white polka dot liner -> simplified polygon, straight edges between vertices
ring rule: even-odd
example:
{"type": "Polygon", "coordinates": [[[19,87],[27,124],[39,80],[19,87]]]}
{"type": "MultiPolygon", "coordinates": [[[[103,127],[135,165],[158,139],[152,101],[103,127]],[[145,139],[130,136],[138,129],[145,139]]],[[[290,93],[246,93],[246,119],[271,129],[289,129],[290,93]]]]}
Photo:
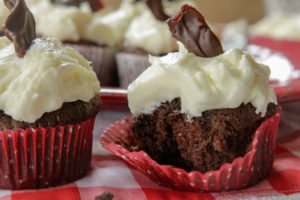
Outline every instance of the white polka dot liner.
{"type": "Polygon", "coordinates": [[[180,168],[176,168],[169,165],[161,165],[149,157],[148,154],[143,151],[131,152],[123,147],[134,145],[135,143],[135,139],[130,130],[129,123],[131,119],[131,115],[115,123],[103,133],[100,141],[101,145],[144,174],[160,185],[183,191],[218,191],[240,189],[256,183],[267,176],[270,172],[273,164],[275,145],[276,147],[276,138],[279,121],[280,119],[281,107],[278,112],[264,121],[256,131],[249,152],[242,157],[235,158],[232,163],[227,163],[222,165],[219,170],[213,171],[209,171],[204,174],[198,171],[187,172],[186,170],[180,168]]]}
{"type": "Polygon", "coordinates": [[[95,119],[93,118],[77,124],[53,127],[45,127],[11,130],[0,131],[0,164],[1,168],[0,173],[0,187],[2,189],[28,189],[41,188],[59,185],[76,180],[82,177],[88,172],[90,164],[92,143],[93,137],[92,133],[95,119]]]}

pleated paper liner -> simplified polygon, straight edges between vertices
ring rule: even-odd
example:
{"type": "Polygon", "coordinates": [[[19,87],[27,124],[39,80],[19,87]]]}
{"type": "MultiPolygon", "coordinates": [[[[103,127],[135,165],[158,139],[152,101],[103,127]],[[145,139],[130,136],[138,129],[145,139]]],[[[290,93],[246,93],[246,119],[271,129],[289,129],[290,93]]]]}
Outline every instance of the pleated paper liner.
{"type": "Polygon", "coordinates": [[[150,64],[148,60],[148,55],[135,54],[131,53],[127,53],[121,52],[122,53],[117,53],[116,56],[118,74],[120,85],[123,88],[127,88],[129,84],[133,81],[144,71],[150,66],[150,64]]]}
{"type": "Polygon", "coordinates": [[[129,124],[132,116],[125,117],[123,120],[118,121],[106,130],[102,135],[100,142],[104,148],[110,151],[143,173],[157,183],[163,186],[186,191],[216,191],[240,189],[258,182],[269,174],[272,167],[276,143],[276,136],[281,112],[281,108],[277,113],[266,119],[259,127],[256,131],[251,146],[251,150],[242,157],[238,157],[231,163],[223,164],[219,170],[213,171],[209,171],[204,174],[198,171],[194,171],[188,172],[183,169],[178,168],[167,165],[161,165],[152,159],[144,151],[130,152],[122,146],[131,146],[135,144],[135,139],[130,130],[129,124]]]}
{"type": "Polygon", "coordinates": [[[11,130],[0,132],[0,188],[4,189],[15,189],[40,188],[58,185],[73,181],[82,177],[86,174],[89,169],[91,157],[92,139],[92,134],[95,118],[77,124],[62,126],[32,129],[34,128],[11,130]]]}
{"type": "Polygon", "coordinates": [[[116,65],[115,57],[116,49],[113,48],[88,45],[72,44],[64,44],[65,46],[73,48],[89,61],[91,61],[91,65],[97,76],[101,84],[101,86],[118,86],[118,75],[116,65]]]}

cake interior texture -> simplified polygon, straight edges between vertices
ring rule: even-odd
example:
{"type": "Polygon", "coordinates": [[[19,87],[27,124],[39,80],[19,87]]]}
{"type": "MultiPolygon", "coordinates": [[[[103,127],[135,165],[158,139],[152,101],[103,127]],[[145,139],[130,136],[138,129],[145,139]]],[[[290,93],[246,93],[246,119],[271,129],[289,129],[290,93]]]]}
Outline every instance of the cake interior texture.
{"type": "Polygon", "coordinates": [[[238,108],[230,109],[219,109],[206,111],[199,117],[189,117],[185,114],[181,113],[181,102],[180,98],[176,98],[169,102],[163,103],[150,114],[140,114],[133,117],[130,125],[133,134],[137,141],[136,146],[132,146],[130,150],[144,150],[155,160],[161,164],[171,165],[186,169],[187,171],[196,170],[203,173],[212,170],[218,170],[223,163],[230,163],[237,157],[242,156],[250,150],[251,144],[255,131],[265,118],[269,117],[277,111],[278,106],[272,103],[269,104],[265,117],[255,113],[255,109],[250,103],[246,104],[241,104],[238,108]]]}

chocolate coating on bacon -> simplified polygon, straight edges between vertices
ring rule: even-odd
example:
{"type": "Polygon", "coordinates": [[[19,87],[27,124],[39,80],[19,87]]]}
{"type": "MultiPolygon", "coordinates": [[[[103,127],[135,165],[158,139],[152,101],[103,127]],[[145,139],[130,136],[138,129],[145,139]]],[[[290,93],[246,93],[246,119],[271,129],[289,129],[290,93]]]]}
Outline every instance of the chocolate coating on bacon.
{"type": "Polygon", "coordinates": [[[34,18],[32,14],[25,4],[24,0],[4,0],[4,3],[6,6],[10,11],[10,13],[7,18],[4,24],[3,31],[4,34],[14,43],[14,47],[18,57],[24,57],[27,48],[29,48],[32,42],[36,37],[35,26],[35,22],[34,18]]]}
{"type": "Polygon", "coordinates": [[[92,10],[92,11],[96,12],[95,11],[99,10],[99,8],[101,4],[102,3],[98,0],[52,0],[50,1],[54,4],[61,4],[69,6],[75,6],[79,7],[80,4],[84,2],[88,2],[92,10]]]}
{"type": "Polygon", "coordinates": [[[201,57],[213,57],[223,53],[223,49],[221,44],[219,40],[215,35],[210,29],[206,23],[203,16],[194,8],[188,5],[183,5],[179,13],[173,17],[169,18],[167,22],[173,37],[182,42],[189,52],[191,52],[201,57]]]}
{"type": "Polygon", "coordinates": [[[146,4],[149,8],[155,17],[157,19],[161,21],[164,21],[168,19],[169,17],[170,16],[166,15],[163,9],[162,2],[162,0],[145,0],[146,4]]]}

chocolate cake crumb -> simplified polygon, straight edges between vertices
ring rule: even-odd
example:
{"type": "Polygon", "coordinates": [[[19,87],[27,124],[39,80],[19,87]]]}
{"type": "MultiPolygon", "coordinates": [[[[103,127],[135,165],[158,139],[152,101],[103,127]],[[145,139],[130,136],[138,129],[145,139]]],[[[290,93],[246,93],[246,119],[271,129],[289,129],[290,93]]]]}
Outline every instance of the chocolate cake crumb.
{"type": "Polygon", "coordinates": [[[105,192],[103,193],[99,196],[95,197],[95,200],[112,200],[113,198],[113,194],[109,192],[105,192]]]}
{"type": "Polygon", "coordinates": [[[19,128],[24,129],[28,128],[47,127],[61,126],[71,124],[76,124],[89,119],[95,117],[99,111],[100,107],[100,98],[98,94],[94,94],[96,95],[88,102],[84,102],[79,100],[74,102],[68,102],[63,104],[61,108],[55,111],[43,114],[42,117],[37,120],[33,123],[29,123],[21,121],[15,120],[10,116],[5,114],[1,109],[0,113],[0,130],[3,131],[7,129],[14,130],[19,128]]]}
{"type": "Polygon", "coordinates": [[[137,146],[139,150],[144,150],[155,160],[161,164],[165,164],[172,165],[186,169],[188,171],[195,170],[203,172],[214,170],[218,170],[223,163],[230,163],[237,157],[242,156],[250,150],[252,139],[255,131],[265,118],[269,117],[277,111],[278,107],[276,104],[269,103],[266,115],[263,117],[255,113],[255,109],[250,103],[246,104],[241,104],[238,108],[232,109],[221,109],[211,110],[203,112],[201,117],[192,117],[190,120],[186,114],[181,113],[181,102],[180,98],[176,98],[169,102],[163,103],[150,114],[141,114],[133,117],[131,123],[131,129],[133,134],[137,141],[137,146]]]}

